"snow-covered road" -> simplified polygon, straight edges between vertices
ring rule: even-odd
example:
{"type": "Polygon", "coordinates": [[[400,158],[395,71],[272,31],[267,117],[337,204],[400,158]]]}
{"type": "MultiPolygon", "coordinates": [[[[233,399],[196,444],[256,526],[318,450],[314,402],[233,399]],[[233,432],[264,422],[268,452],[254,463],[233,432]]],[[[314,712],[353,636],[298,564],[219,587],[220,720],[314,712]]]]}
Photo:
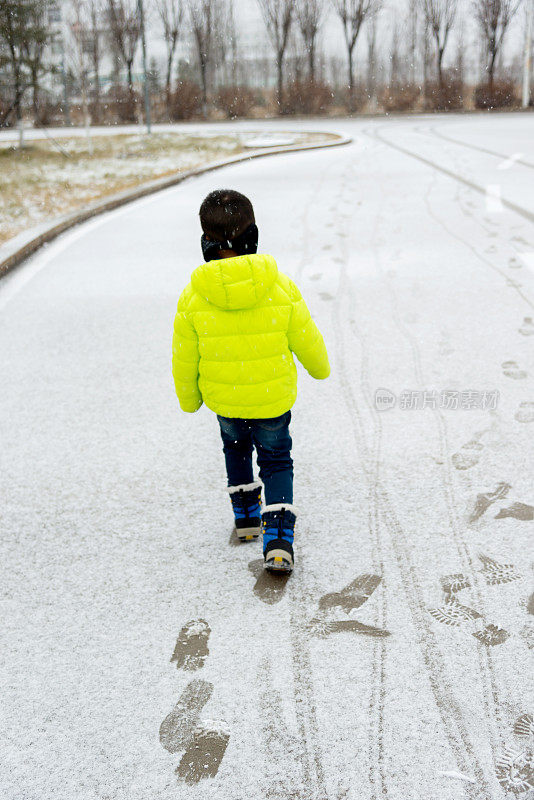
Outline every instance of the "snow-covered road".
{"type": "Polygon", "coordinates": [[[532,797],[534,599],[532,586],[534,490],[534,270],[533,115],[336,122],[334,127],[353,136],[352,146],[264,159],[206,175],[91,221],[56,241],[0,283],[1,543],[3,760],[0,783],[5,800],[408,800],[497,800],[532,797]],[[332,378],[320,384],[302,374],[292,423],[298,508],[297,569],[286,583],[264,577],[259,543],[237,546],[231,539],[231,518],[216,420],[205,407],[195,417],[180,413],[170,374],[170,342],[176,298],[200,261],[196,210],[207,191],[223,184],[246,192],[255,204],[263,251],[273,252],[281,269],[296,279],[325,336],[332,362],[332,378]]]}

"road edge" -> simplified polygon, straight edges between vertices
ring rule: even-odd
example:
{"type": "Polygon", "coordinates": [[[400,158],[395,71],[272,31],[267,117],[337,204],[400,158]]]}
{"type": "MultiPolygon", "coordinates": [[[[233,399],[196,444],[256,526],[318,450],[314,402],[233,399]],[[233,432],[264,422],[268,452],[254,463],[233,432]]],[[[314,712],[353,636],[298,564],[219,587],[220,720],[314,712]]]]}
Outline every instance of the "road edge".
{"type": "MultiPolygon", "coordinates": [[[[55,239],[68,230],[95,217],[147,196],[177,185],[189,179],[235,164],[274,155],[344,146],[349,144],[353,141],[352,137],[330,132],[319,131],[318,135],[330,134],[337,137],[335,140],[278,147],[264,148],[213,162],[194,169],[182,172],[144,183],[132,189],[118,193],[59,219],[53,224],[36,233],[36,229],[28,231],[29,238],[2,259],[0,248],[0,280],[44,245],[55,239]]],[[[3,246],[9,248],[9,241],[3,246]]]]}

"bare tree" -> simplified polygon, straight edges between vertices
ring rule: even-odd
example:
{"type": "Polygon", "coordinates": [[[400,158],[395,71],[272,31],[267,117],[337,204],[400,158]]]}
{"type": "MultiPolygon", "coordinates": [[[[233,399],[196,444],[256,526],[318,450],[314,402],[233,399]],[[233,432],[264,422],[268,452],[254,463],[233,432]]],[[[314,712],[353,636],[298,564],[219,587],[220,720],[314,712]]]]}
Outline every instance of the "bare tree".
{"type": "Polygon", "coordinates": [[[416,78],[416,71],[418,35],[418,8],[419,4],[418,0],[409,0],[408,20],[409,28],[409,73],[410,83],[414,86],[416,78]]]}
{"type": "Polygon", "coordinates": [[[189,0],[190,19],[198,56],[202,87],[203,116],[207,116],[207,108],[210,73],[213,67],[216,55],[216,46],[221,43],[217,36],[220,32],[226,18],[227,0],[189,0]]]}
{"type": "Polygon", "coordinates": [[[506,33],[513,18],[521,4],[521,0],[473,0],[473,8],[482,38],[487,60],[486,67],[489,87],[493,88],[495,69],[497,58],[501,50],[506,33]]]}
{"type": "Polygon", "coordinates": [[[138,0],[108,0],[108,5],[110,28],[110,33],[116,48],[126,67],[127,71],[128,88],[132,93],[133,87],[132,69],[141,30],[138,0]]]}
{"type": "Polygon", "coordinates": [[[102,24],[101,20],[103,11],[102,4],[102,0],[88,0],[88,14],[89,18],[88,29],[88,43],[90,51],[91,64],[94,78],[94,104],[96,112],[96,116],[100,118],[100,68],[102,53],[102,24]]]}
{"type": "Polygon", "coordinates": [[[342,22],[348,58],[348,76],[349,102],[350,110],[353,111],[354,83],[354,51],[363,23],[367,19],[378,11],[381,5],[381,0],[332,0],[334,7],[342,22]]]}
{"type": "Polygon", "coordinates": [[[38,74],[42,64],[42,49],[50,37],[46,12],[50,4],[41,0],[1,0],[0,5],[0,45],[3,51],[2,60],[8,68],[13,91],[13,99],[4,117],[0,122],[4,123],[9,115],[14,111],[19,124],[20,134],[19,145],[23,146],[22,101],[25,92],[32,83],[32,73],[35,68],[38,74]]]}
{"type": "Polygon", "coordinates": [[[224,2],[220,2],[217,11],[217,35],[214,39],[214,49],[213,56],[214,64],[218,72],[218,79],[219,83],[228,84],[229,80],[229,70],[231,71],[234,85],[237,68],[237,31],[236,27],[233,0],[224,0],[224,2]]]}
{"type": "Polygon", "coordinates": [[[89,70],[88,45],[88,36],[90,28],[89,17],[89,8],[85,0],[70,0],[71,8],[71,16],[69,20],[69,24],[72,36],[73,46],[70,61],[74,72],[79,82],[81,93],[83,115],[90,152],[92,152],[92,143],[89,130],[90,120],[88,101],[88,74],[89,70]]]}
{"type": "Polygon", "coordinates": [[[315,82],[316,76],[316,53],[317,37],[325,15],[325,4],[324,0],[298,0],[296,8],[297,19],[301,34],[305,44],[308,61],[308,68],[309,78],[311,82],[315,82]]]}
{"type": "Polygon", "coordinates": [[[457,10],[457,0],[421,0],[422,9],[426,25],[433,37],[436,51],[436,62],[439,86],[443,89],[443,59],[450,32],[454,24],[457,10]]]}
{"type": "Polygon", "coordinates": [[[32,107],[34,122],[39,122],[39,104],[40,82],[41,76],[52,70],[45,62],[45,55],[47,46],[51,40],[51,34],[48,28],[48,15],[52,5],[48,0],[36,3],[30,2],[28,6],[28,14],[33,34],[24,39],[22,48],[27,68],[29,72],[32,92],[32,107]]]}
{"type": "Polygon", "coordinates": [[[184,8],[182,0],[156,0],[156,5],[159,16],[163,26],[163,33],[167,51],[166,69],[165,78],[165,89],[168,106],[170,102],[171,80],[174,59],[177,45],[181,32],[184,14],[184,8]]]}
{"type": "Polygon", "coordinates": [[[390,50],[390,68],[389,83],[390,87],[396,88],[400,82],[401,53],[400,50],[400,34],[397,14],[394,14],[394,18],[392,30],[390,50]]]}
{"type": "Polygon", "coordinates": [[[374,109],[376,106],[376,97],[377,47],[377,33],[378,13],[371,19],[367,29],[367,92],[370,103],[370,107],[374,109]]]}
{"type": "Polygon", "coordinates": [[[275,50],[277,73],[277,101],[280,109],[283,103],[284,60],[296,5],[296,0],[258,0],[271,42],[275,50]]]}

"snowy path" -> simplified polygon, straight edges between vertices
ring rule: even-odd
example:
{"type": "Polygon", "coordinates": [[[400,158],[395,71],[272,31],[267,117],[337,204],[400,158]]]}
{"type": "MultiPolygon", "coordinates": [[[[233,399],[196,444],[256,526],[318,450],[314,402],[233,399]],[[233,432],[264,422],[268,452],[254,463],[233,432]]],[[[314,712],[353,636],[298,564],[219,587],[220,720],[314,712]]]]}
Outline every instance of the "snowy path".
{"type": "Polygon", "coordinates": [[[96,219],[64,236],[0,283],[1,452],[3,761],[0,783],[6,800],[249,800],[498,800],[529,797],[532,751],[534,608],[532,579],[534,384],[534,268],[532,115],[498,117],[345,122],[336,125],[355,138],[351,147],[259,160],[205,176],[96,219]],[[206,408],[194,417],[180,413],[170,377],[170,339],[177,296],[199,260],[196,209],[208,190],[224,183],[250,194],[256,206],[262,244],[298,282],[325,336],[331,356],[333,377],[321,384],[302,374],[292,423],[299,517],[296,572],[287,583],[271,583],[260,571],[260,545],[234,545],[216,421],[206,408]],[[441,408],[432,394],[446,391],[466,404],[475,397],[460,392],[500,392],[495,410],[441,408]],[[388,389],[399,401],[394,409],[378,411],[375,390],[388,389]],[[421,402],[426,389],[426,409],[402,409],[399,395],[421,402]]]}

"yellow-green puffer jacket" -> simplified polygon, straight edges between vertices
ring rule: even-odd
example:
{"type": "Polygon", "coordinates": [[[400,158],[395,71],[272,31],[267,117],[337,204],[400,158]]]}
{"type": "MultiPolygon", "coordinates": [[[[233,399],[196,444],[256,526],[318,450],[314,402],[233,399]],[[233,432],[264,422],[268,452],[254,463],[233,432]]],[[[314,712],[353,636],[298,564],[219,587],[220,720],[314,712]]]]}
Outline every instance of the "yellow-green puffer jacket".
{"type": "Polygon", "coordinates": [[[327,379],[330,369],[325,344],[296,285],[279,271],[273,256],[257,254],[212,261],[197,268],[179,300],[174,325],[172,367],[176,391],[182,410],[195,413],[204,402],[213,411],[222,416],[234,418],[267,418],[279,416],[291,408],[297,397],[297,375],[292,353],[296,355],[313,378],[327,379]]]}

